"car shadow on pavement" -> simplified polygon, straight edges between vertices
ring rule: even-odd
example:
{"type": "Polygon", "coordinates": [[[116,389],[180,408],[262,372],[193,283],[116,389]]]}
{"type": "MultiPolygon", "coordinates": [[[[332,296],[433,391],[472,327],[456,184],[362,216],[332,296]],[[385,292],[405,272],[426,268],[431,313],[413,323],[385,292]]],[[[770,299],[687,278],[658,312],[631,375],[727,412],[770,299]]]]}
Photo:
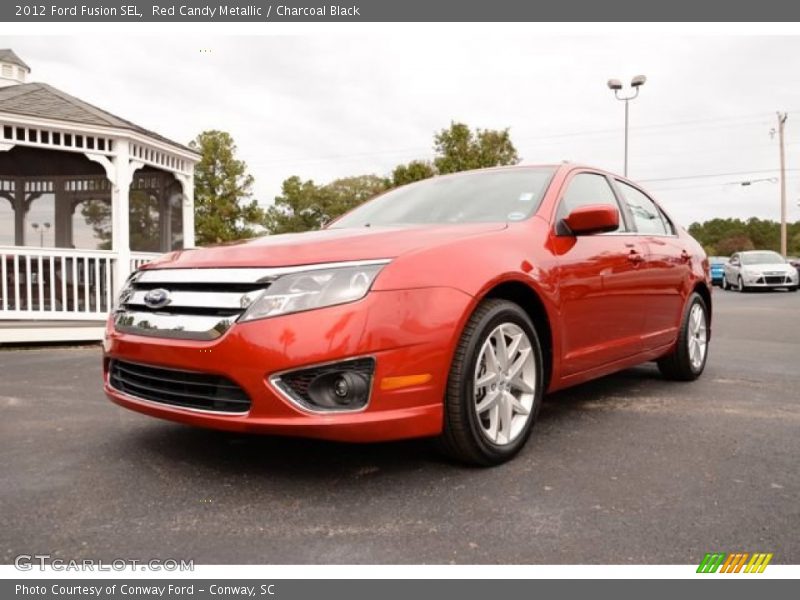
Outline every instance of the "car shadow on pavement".
{"type": "Polygon", "coordinates": [[[539,417],[540,421],[547,421],[565,419],[569,419],[572,412],[582,410],[590,403],[593,407],[611,397],[627,397],[634,403],[638,395],[650,395],[674,384],[665,380],[654,363],[647,363],[623,371],[555,392],[546,396],[539,417]]]}
{"type": "MultiPolygon", "coordinates": [[[[367,477],[377,472],[394,473],[412,470],[438,468],[447,471],[459,466],[438,453],[433,440],[413,440],[379,443],[351,444],[300,438],[233,433],[153,421],[151,426],[130,430],[120,442],[125,446],[121,451],[149,455],[153,460],[164,459],[170,462],[187,463],[231,475],[267,474],[271,477],[331,480],[343,477],[367,477]]],[[[594,403],[606,396],[629,396],[635,401],[636,393],[644,387],[650,390],[664,382],[654,367],[642,366],[605,377],[546,396],[539,417],[539,425],[553,429],[554,424],[572,419],[588,403],[594,403]]]]}

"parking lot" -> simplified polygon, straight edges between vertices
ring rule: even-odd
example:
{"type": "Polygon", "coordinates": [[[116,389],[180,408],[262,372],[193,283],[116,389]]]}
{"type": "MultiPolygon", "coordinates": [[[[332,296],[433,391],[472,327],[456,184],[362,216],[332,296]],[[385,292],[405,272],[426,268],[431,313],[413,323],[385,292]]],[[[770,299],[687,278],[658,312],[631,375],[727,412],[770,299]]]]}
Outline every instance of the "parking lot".
{"type": "Polygon", "coordinates": [[[48,553],[60,558],[179,558],[211,563],[697,563],[708,550],[774,552],[776,563],[800,563],[800,293],[740,294],[716,290],[709,364],[703,378],[693,383],[665,382],[654,365],[647,365],[548,397],[529,444],[515,461],[495,469],[463,468],[440,459],[424,441],[362,446],[228,434],[186,427],[132,413],[107,402],[100,389],[100,347],[0,351],[0,557],[7,564],[18,554],[48,553]]]}

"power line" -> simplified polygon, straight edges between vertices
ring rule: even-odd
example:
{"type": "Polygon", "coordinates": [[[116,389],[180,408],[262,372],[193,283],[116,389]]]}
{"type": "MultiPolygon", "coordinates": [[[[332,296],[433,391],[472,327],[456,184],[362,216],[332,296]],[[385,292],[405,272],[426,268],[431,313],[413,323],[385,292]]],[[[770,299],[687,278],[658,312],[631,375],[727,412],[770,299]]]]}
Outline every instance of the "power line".
{"type": "MultiPolygon", "coordinates": [[[[735,176],[742,175],[777,173],[779,169],[768,169],[764,170],[755,170],[707,174],[699,174],[691,175],[660,178],[638,179],[635,181],[642,183],[647,183],[668,181],[687,180],[701,179],[719,177],[735,176]]],[[[786,169],[786,171],[800,171],[800,169],[786,169]]]]}
{"type": "MultiPolygon", "coordinates": [[[[432,148],[419,146],[402,149],[389,149],[365,151],[354,153],[335,154],[315,157],[279,158],[269,158],[252,164],[309,163],[351,159],[373,156],[388,156],[419,152],[430,152],[432,148]]],[[[754,124],[772,117],[771,113],[752,113],[754,114],[725,117],[716,117],[661,123],[631,127],[631,131],[642,131],[700,125],[723,126],[730,126],[732,121],[737,121],[741,124],[754,124]]],[[[516,139],[516,143],[529,143],[535,141],[543,141],[599,135],[619,134],[619,128],[608,128],[610,129],[586,130],[541,135],[516,139]]]]}
{"type": "MultiPolygon", "coordinates": [[[[647,190],[653,192],[678,191],[685,190],[690,190],[702,188],[718,188],[727,186],[742,187],[750,187],[748,186],[743,186],[743,181],[723,181],[725,182],[704,183],[688,185],[678,186],[659,187],[655,186],[648,186],[647,190]]],[[[800,174],[788,175],[786,180],[793,180],[799,178],[800,174]]]]}

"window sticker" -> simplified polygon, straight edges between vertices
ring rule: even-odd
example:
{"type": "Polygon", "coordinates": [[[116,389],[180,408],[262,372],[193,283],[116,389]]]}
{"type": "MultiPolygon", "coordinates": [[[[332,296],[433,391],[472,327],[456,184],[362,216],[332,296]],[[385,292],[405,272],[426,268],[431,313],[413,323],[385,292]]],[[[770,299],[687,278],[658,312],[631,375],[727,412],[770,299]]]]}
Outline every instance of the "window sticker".
{"type": "Polygon", "coordinates": [[[520,194],[519,201],[522,202],[529,202],[533,200],[534,196],[534,194],[529,192],[525,192],[525,193],[520,194]]]}

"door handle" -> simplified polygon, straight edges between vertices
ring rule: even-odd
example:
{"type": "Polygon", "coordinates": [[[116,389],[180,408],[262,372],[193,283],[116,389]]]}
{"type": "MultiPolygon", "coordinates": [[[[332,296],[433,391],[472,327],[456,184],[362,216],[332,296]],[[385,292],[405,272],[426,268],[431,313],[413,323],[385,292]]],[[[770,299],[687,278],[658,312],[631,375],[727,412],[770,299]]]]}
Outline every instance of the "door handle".
{"type": "Polygon", "coordinates": [[[629,252],[628,258],[632,263],[638,264],[644,261],[644,257],[636,250],[632,248],[629,252]]]}
{"type": "Polygon", "coordinates": [[[691,260],[691,256],[686,250],[682,250],[680,257],[683,262],[688,262],[691,260]]]}

